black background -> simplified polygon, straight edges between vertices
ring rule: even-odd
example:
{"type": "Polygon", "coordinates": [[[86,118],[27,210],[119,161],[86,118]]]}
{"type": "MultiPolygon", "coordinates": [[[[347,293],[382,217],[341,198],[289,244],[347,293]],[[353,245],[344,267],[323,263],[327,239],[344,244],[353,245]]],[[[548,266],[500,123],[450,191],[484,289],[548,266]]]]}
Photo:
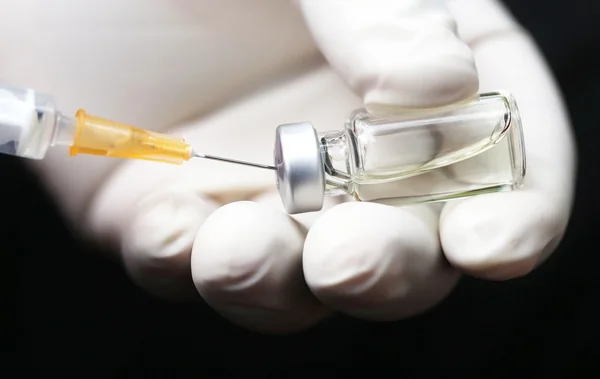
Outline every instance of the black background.
{"type": "MultiPolygon", "coordinates": [[[[0,199],[14,199],[15,190],[19,192],[19,212],[1,220],[1,275],[4,285],[0,314],[7,331],[1,342],[5,351],[0,357],[2,377],[75,377],[79,378],[146,377],[304,377],[311,375],[350,377],[364,370],[362,377],[436,378],[458,375],[483,378],[525,376],[540,378],[600,377],[600,353],[598,323],[600,315],[600,289],[598,235],[598,155],[600,87],[599,31],[600,15],[595,1],[512,0],[507,2],[519,20],[536,38],[557,78],[565,96],[577,138],[579,161],[576,202],[567,236],[551,259],[528,277],[498,284],[466,278],[442,305],[420,317],[396,323],[373,324],[340,317],[300,336],[276,337],[256,335],[229,325],[206,306],[172,305],[155,300],[130,283],[121,268],[85,252],[74,242],[33,176],[27,174],[19,161],[0,156],[0,199]]],[[[511,53],[498,55],[510,60],[511,53]]]]}

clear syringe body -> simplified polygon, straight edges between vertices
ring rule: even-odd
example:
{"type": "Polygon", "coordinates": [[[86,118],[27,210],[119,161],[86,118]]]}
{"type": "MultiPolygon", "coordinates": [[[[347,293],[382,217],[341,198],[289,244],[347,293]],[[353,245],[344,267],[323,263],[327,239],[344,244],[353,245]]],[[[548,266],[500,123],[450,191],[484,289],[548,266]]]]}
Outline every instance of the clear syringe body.
{"type": "Polygon", "coordinates": [[[15,87],[2,84],[0,88],[0,153],[31,159],[43,159],[51,146],[68,146],[72,144],[76,127],[76,122],[73,118],[65,116],[58,111],[51,96],[31,89],[15,87]]]}
{"type": "Polygon", "coordinates": [[[318,133],[309,123],[286,124],[278,126],[275,154],[275,163],[278,169],[278,188],[287,213],[300,213],[320,210],[324,196],[351,195],[356,201],[373,201],[395,205],[401,205],[455,199],[486,193],[512,190],[521,186],[526,172],[525,152],[522,127],[517,105],[512,95],[502,92],[483,93],[466,101],[443,108],[408,111],[379,115],[360,109],[351,113],[342,129],[318,133]]]}

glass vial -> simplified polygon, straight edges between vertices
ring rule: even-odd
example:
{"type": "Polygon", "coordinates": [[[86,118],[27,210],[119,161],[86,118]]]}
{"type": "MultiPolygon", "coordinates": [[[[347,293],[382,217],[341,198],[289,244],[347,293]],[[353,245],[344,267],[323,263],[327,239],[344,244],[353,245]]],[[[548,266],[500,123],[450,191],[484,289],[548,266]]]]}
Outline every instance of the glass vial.
{"type": "Polygon", "coordinates": [[[351,114],[342,130],[317,133],[310,123],[299,123],[280,125],[276,132],[275,163],[277,170],[277,185],[286,211],[291,214],[321,210],[324,196],[349,195],[358,201],[374,201],[388,204],[399,205],[448,200],[488,193],[512,190],[522,185],[526,169],[523,135],[517,104],[511,95],[503,92],[484,93],[465,102],[442,108],[404,112],[394,115],[378,116],[359,108],[351,114]]]}

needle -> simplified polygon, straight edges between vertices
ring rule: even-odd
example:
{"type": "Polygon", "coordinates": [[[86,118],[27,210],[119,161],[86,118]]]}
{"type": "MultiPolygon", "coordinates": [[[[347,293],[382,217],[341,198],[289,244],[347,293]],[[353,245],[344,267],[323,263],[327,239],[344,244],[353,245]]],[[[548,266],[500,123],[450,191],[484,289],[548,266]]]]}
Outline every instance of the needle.
{"type": "Polygon", "coordinates": [[[277,170],[277,168],[273,166],[237,160],[221,157],[210,155],[204,154],[200,154],[194,151],[193,154],[194,157],[212,160],[243,165],[259,168],[271,170],[277,170]]]}

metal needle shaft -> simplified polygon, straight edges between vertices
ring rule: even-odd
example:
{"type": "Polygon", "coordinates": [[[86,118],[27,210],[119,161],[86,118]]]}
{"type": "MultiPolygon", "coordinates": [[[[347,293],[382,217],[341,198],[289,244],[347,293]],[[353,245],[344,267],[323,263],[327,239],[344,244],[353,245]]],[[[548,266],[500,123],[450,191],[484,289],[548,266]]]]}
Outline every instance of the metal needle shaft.
{"type": "Polygon", "coordinates": [[[260,164],[251,162],[243,161],[227,158],[216,156],[205,154],[201,154],[196,152],[192,152],[194,157],[206,159],[218,161],[230,163],[244,165],[259,168],[271,170],[276,170],[276,167],[273,166],[260,164]]]}

